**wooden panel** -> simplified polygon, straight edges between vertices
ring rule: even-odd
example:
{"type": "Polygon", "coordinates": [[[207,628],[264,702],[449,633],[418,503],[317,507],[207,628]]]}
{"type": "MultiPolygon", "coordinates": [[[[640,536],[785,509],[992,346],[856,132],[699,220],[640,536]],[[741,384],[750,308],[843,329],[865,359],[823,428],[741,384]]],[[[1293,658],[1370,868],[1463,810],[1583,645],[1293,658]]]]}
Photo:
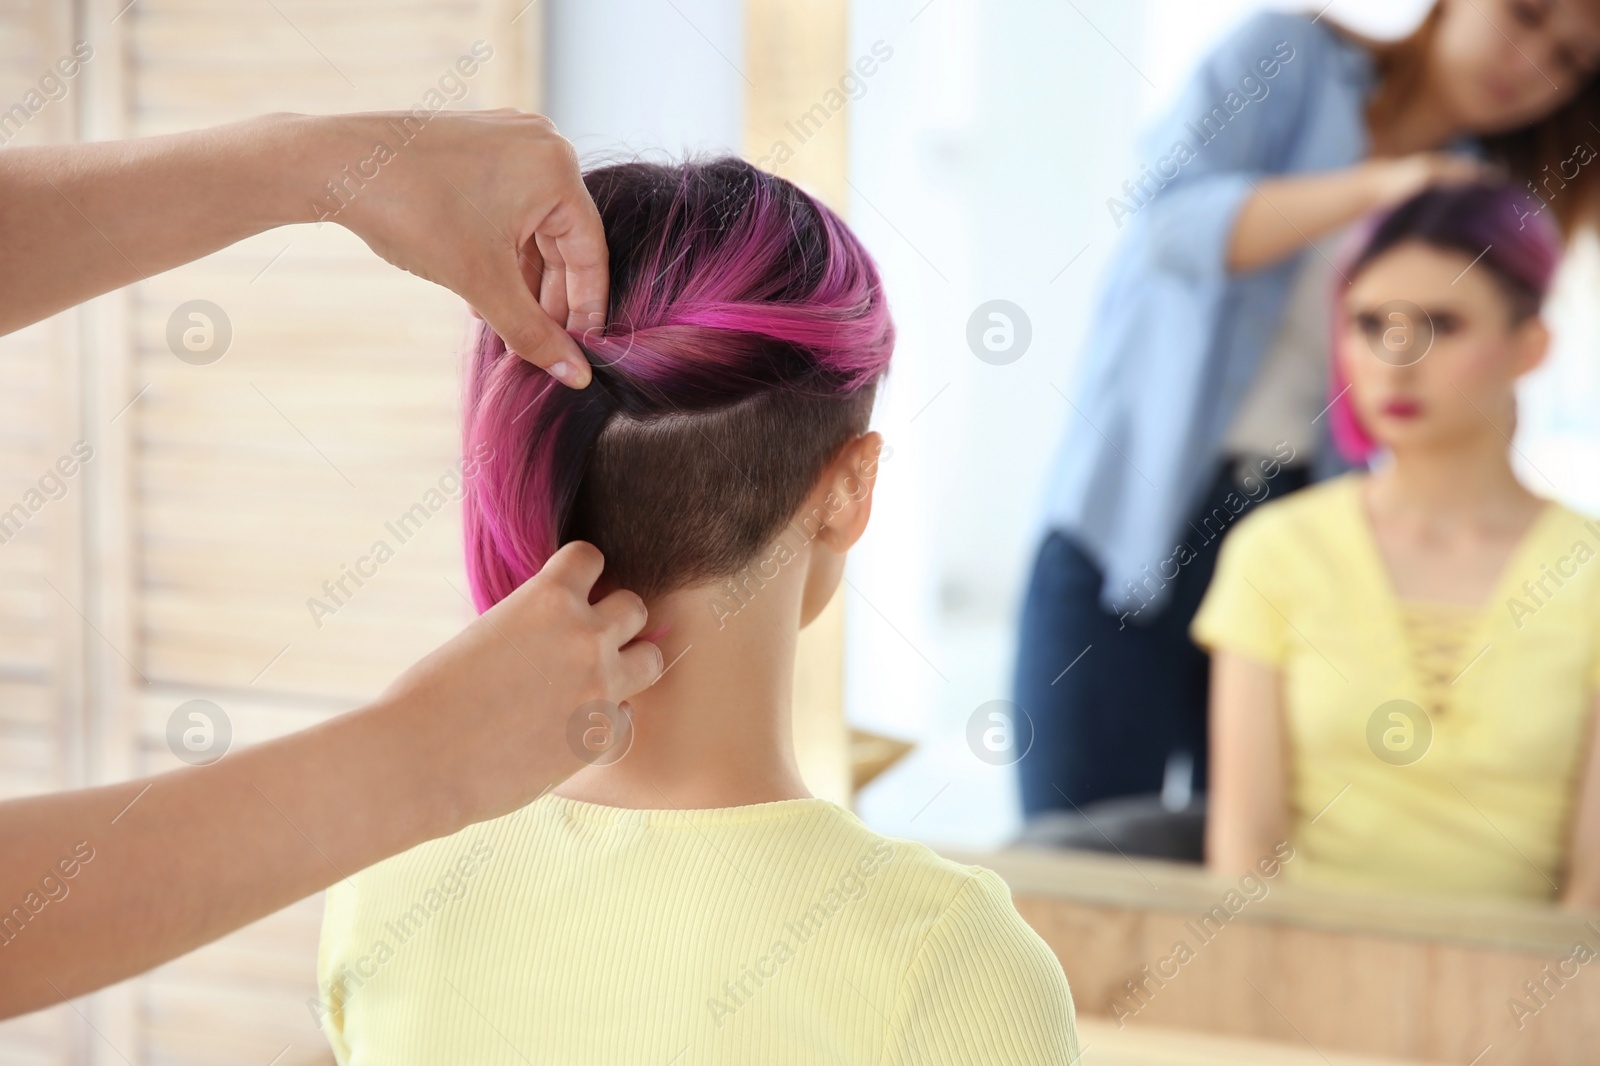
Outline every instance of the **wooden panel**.
{"type": "Polygon", "coordinates": [[[1105,1019],[1112,1029],[1182,1028],[1272,1041],[1333,1052],[1494,1066],[1589,1064],[1600,1035],[1600,982],[1591,981],[1577,944],[1600,957],[1600,914],[1580,914],[1543,904],[1330,893],[1261,879],[1248,893],[1195,867],[1099,854],[1010,851],[950,856],[991,867],[1007,880],[1019,911],[1055,951],[1068,977],[1080,1015],[1105,1019]],[[1202,917],[1220,907],[1223,915],[1202,926],[1202,917]]]}
{"type": "MultiPolygon", "coordinates": [[[[453,295],[381,264],[355,237],[335,226],[303,226],[266,234],[136,287],[133,388],[146,390],[130,414],[135,442],[132,493],[136,503],[139,667],[155,686],[257,688],[354,702],[370,696],[412,661],[453,634],[467,618],[456,506],[439,509],[417,536],[402,543],[388,524],[420,502],[457,461],[458,352],[466,314],[453,295]],[[234,339],[220,362],[189,366],[167,349],[167,323],[176,306],[195,298],[217,303],[231,324],[234,339]],[[327,593],[380,540],[396,552],[367,583],[327,593]],[[334,610],[319,618],[312,599],[334,610]]],[[[272,108],[318,111],[410,106],[480,39],[495,52],[465,84],[464,107],[508,103],[507,88],[522,79],[538,10],[520,17],[504,3],[363,2],[258,4],[143,2],[129,15],[133,56],[132,134],[214,123],[272,108]]]]}
{"type": "Polygon", "coordinates": [[[156,970],[140,981],[142,1050],[147,1062],[231,1066],[238,1063],[271,1063],[275,1066],[332,1062],[332,1055],[307,1003],[315,994],[314,974],[308,969],[307,959],[314,960],[322,913],[322,896],[316,895],[156,970]]]}
{"type": "MultiPolygon", "coordinates": [[[[776,142],[793,140],[786,123],[807,112],[847,68],[848,10],[847,0],[750,0],[745,4],[746,156],[815,194],[841,215],[845,214],[848,168],[846,115],[840,113],[796,154],[770,152],[776,142]]],[[[797,653],[794,717],[797,762],[811,793],[847,805],[852,801],[848,732],[844,717],[844,611],[848,587],[842,585],[824,612],[801,633],[797,653]]]]}
{"type": "Polygon", "coordinates": [[[848,0],[750,0],[746,4],[746,150],[750,159],[799,185],[844,216],[848,201],[848,105],[838,90],[839,80],[850,71],[852,58],[848,53],[848,0]]]}
{"type": "MultiPolygon", "coordinates": [[[[127,738],[140,773],[178,765],[165,742],[166,718],[185,700],[202,696],[225,708],[239,745],[282,734],[367,699],[468,621],[457,502],[426,508],[458,456],[458,358],[467,318],[452,294],[387,266],[340,227],[305,225],[267,233],[134,287],[129,314],[128,393],[141,396],[128,413],[133,659],[148,684],[129,689],[127,738]],[[198,298],[224,309],[232,341],[222,359],[199,367],[176,358],[166,340],[173,309],[198,298]],[[358,586],[345,575],[382,540],[394,554],[358,586]],[[395,523],[420,502],[427,519],[398,533],[395,523]]],[[[315,112],[412,107],[481,39],[493,49],[455,107],[533,106],[530,77],[540,15],[497,2],[378,2],[239,4],[217,0],[143,0],[127,14],[129,135],[157,134],[279,109],[315,112]]],[[[320,896],[177,961],[136,983],[138,1039],[145,1060],[159,1063],[325,1062],[329,1051],[305,1004],[313,994],[320,896]]]]}
{"type": "Polygon", "coordinates": [[[1225,1038],[1194,1030],[1162,1029],[1154,1026],[1120,1027],[1097,1017],[1081,1016],[1078,1028],[1082,1066],[1421,1066],[1420,1060],[1405,1060],[1325,1052],[1302,1041],[1298,1044],[1225,1038]]]}
{"type": "MultiPolygon", "coordinates": [[[[0,541],[0,799],[70,787],[86,781],[86,713],[83,683],[84,628],[77,612],[84,604],[81,529],[87,486],[82,469],[60,482],[41,481],[85,433],[80,420],[76,314],[68,312],[0,339],[0,514],[26,515],[25,524],[5,526],[0,541]]],[[[0,132],[6,147],[72,141],[82,78],[41,84],[61,57],[72,54],[71,6],[43,0],[14,0],[0,8],[0,106],[7,114],[0,132]],[[38,107],[19,125],[12,106],[38,107]]],[[[0,1026],[0,1060],[25,1064],[67,1061],[81,1050],[87,1030],[69,1006],[61,1005],[0,1026]]]]}
{"type": "MultiPolygon", "coordinates": [[[[97,448],[92,472],[0,549],[0,796],[123,778],[178,766],[165,741],[167,716],[187,698],[209,698],[226,709],[239,745],[297,729],[366,699],[467,620],[457,505],[442,506],[401,543],[387,525],[427,497],[457,461],[458,352],[467,316],[451,294],[389,267],[336,224],[268,233],[0,341],[0,510],[82,434],[97,448]],[[199,298],[221,306],[234,334],[224,358],[206,367],[180,361],[167,345],[167,323],[178,305],[199,298]],[[318,625],[306,606],[382,538],[395,544],[395,557],[318,625]]],[[[15,143],[138,136],[202,127],[277,109],[316,113],[416,106],[430,89],[443,88],[453,107],[537,106],[542,7],[511,0],[288,0],[243,5],[232,0],[11,0],[0,4],[0,106],[19,96],[73,40],[88,39],[96,53],[66,97],[33,117],[15,143]],[[482,40],[494,53],[451,94],[452,65],[482,40]]],[[[0,1025],[0,1062],[102,1063],[331,1062],[308,1009],[321,904],[318,896],[143,977],[64,1006],[0,1025]]]]}
{"type": "Polygon", "coordinates": [[[458,507],[442,506],[405,542],[389,527],[449,475],[458,453],[456,356],[466,313],[449,293],[384,266],[343,229],[305,227],[267,234],[141,287],[135,321],[139,338],[134,377],[149,389],[134,408],[141,630],[140,669],[156,684],[268,687],[274,691],[368,699],[405,667],[458,630],[471,614],[457,590],[464,590],[458,507]],[[234,332],[231,350],[216,364],[191,367],[166,350],[165,329],[171,310],[189,299],[209,299],[229,313],[234,332]],[[344,576],[379,541],[395,553],[360,587],[344,576]],[[250,278],[288,246],[259,283],[250,278]],[[325,616],[307,606],[313,598],[333,613],[325,616]],[[323,590],[344,578],[344,591],[323,590]]]}

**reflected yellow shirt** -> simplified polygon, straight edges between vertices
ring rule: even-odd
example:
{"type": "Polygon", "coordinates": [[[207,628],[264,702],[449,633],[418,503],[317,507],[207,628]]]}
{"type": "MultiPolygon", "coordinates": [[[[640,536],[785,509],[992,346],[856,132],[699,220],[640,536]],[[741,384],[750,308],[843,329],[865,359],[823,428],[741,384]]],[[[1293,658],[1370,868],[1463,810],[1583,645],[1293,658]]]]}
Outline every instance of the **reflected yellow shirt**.
{"type": "Polygon", "coordinates": [[[510,816],[478,824],[369,868],[328,890],[319,957],[319,997],[311,1002],[341,1064],[478,1064],[915,1063],[1076,1064],[1073,1005],[1059,961],[1017,912],[996,873],[944,860],[922,845],[882,837],[832,802],[806,799],[710,810],[623,810],[549,795],[510,816]]]}
{"type": "Polygon", "coordinates": [[[1284,869],[1290,879],[1342,887],[1470,895],[1553,898],[1561,885],[1581,763],[1600,671],[1600,525],[1556,503],[1548,504],[1511,557],[1489,601],[1479,609],[1398,600],[1361,502],[1360,475],[1350,474],[1298,492],[1253,511],[1227,537],[1191,634],[1204,647],[1229,650],[1280,670],[1290,751],[1292,841],[1298,857],[1284,869]]]}

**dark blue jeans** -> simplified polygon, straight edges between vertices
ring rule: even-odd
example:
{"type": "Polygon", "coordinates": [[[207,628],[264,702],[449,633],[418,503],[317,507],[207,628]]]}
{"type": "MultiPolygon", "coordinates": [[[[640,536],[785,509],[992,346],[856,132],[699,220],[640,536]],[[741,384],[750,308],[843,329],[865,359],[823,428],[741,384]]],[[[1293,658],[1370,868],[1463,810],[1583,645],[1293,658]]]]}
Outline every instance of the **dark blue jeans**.
{"type": "MultiPolygon", "coordinates": [[[[1195,517],[1194,528],[1214,531],[1221,522],[1204,523],[1232,492],[1247,505],[1208,542],[1195,532],[1186,541],[1196,554],[1168,584],[1169,598],[1159,612],[1150,607],[1123,623],[1099,603],[1103,572],[1067,534],[1051,533],[1040,547],[1024,603],[1014,678],[1014,699],[1034,724],[1033,744],[1018,766],[1025,817],[1120,796],[1160,792],[1170,756],[1185,751],[1194,761],[1193,789],[1202,793],[1206,788],[1208,656],[1189,638],[1188,629],[1212,575],[1219,545],[1237,520],[1254,506],[1234,484],[1230,467],[1223,466],[1195,517]]],[[[1306,485],[1306,470],[1287,466],[1270,479],[1267,500],[1306,485]]]]}

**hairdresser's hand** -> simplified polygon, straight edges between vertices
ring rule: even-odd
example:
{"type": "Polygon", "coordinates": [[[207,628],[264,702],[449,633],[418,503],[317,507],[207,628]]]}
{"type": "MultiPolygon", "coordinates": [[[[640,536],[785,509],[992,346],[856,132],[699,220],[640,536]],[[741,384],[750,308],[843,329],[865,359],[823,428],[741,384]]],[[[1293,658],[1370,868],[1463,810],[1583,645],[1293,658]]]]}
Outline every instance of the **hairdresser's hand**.
{"type": "Polygon", "coordinates": [[[1337,170],[1260,178],[1238,212],[1229,241],[1227,267],[1234,272],[1252,271],[1281,262],[1288,256],[1302,251],[1307,245],[1375,210],[1391,207],[1432,186],[1493,179],[1501,173],[1491,165],[1455,153],[1427,152],[1398,157],[1374,158],[1337,170]]]}
{"type": "Polygon", "coordinates": [[[458,796],[452,824],[458,827],[515,810],[586,765],[569,740],[569,725],[582,706],[595,699],[617,704],[652,684],[662,672],[661,653],[656,644],[635,640],[648,619],[644,602],[633,592],[615,591],[591,605],[590,594],[604,566],[601,553],[591,544],[576,541],[561,548],[533,578],[399,678],[378,702],[391,706],[421,754],[433,763],[441,792],[458,796]]]}
{"type": "Polygon", "coordinates": [[[458,292],[521,355],[540,366],[569,368],[563,380],[579,388],[590,380],[589,364],[563,330],[603,325],[608,292],[608,258],[601,221],[582,181],[573,149],[542,116],[505,111],[433,113],[420,128],[410,112],[320,116],[273,114],[203,130],[135,140],[7,148],[0,159],[0,246],[15,254],[0,257],[0,333],[8,332],[102,293],[167,270],[275,226],[331,220],[346,226],[391,263],[458,292]]]}
{"type": "Polygon", "coordinates": [[[1371,159],[1360,165],[1373,195],[1373,207],[1378,208],[1396,205],[1431,187],[1503,179],[1503,172],[1491,164],[1460,154],[1448,152],[1420,152],[1405,156],[1371,159]]]}
{"type": "MultiPolygon", "coordinates": [[[[549,370],[568,385],[582,388],[591,378],[588,363],[564,330],[604,326],[608,292],[608,255],[600,217],[582,181],[575,150],[543,116],[505,109],[479,112],[440,112],[395,154],[335,218],[395,266],[455,290],[521,357],[549,370]]],[[[405,113],[343,116],[345,122],[368,125],[365,143],[392,142],[405,113]]]]}
{"type": "Polygon", "coordinates": [[[378,701],[299,732],[242,748],[213,763],[117,784],[0,802],[0,900],[16,903],[45,891],[54,902],[36,918],[0,929],[0,1019],[71,999],[165,962],[417,844],[516,809],[585,765],[568,741],[568,721],[590,699],[619,702],[653,682],[662,672],[657,647],[632,640],[646,621],[638,596],[618,591],[591,605],[588,598],[603,565],[599,550],[582,543],[565,546],[535,577],[405,674],[378,701]]]}

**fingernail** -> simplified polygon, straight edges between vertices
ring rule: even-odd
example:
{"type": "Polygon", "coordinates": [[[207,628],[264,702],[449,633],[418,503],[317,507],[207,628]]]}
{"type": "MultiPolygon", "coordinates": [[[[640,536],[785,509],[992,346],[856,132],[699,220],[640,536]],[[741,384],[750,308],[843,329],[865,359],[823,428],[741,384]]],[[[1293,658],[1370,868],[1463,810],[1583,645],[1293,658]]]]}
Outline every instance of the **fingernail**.
{"type": "Polygon", "coordinates": [[[550,366],[549,371],[556,378],[566,384],[572,384],[576,375],[576,368],[568,361],[558,361],[550,366]]]}

